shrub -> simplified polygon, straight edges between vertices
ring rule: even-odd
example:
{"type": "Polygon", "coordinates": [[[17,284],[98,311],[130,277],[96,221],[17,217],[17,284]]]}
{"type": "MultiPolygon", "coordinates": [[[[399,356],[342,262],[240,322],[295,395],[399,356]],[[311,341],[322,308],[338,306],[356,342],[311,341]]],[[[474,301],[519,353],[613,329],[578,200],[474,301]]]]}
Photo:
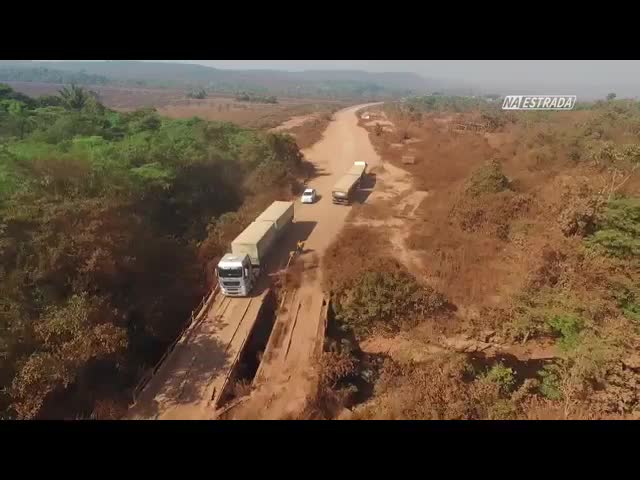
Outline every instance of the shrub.
{"type": "Polygon", "coordinates": [[[238,94],[235,98],[236,101],[240,101],[254,103],[265,103],[274,104],[278,103],[277,97],[273,96],[267,96],[259,95],[248,93],[242,93],[238,94]]]}
{"type": "Polygon", "coordinates": [[[207,92],[203,89],[199,89],[201,90],[195,90],[187,93],[187,97],[189,98],[198,99],[203,99],[207,98],[207,92]]]}
{"type": "Polygon", "coordinates": [[[469,386],[465,381],[468,374],[469,365],[463,355],[446,355],[424,363],[405,365],[389,361],[385,362],[380,379],[375,386],[376,400],[358,412],[356,417],[360,419],[418,420],[476,419],[476,405],[469,386]]]}
{"type": "Polygon", "coordinates": [[[539,373],[542,380],[540,387],[540,391],[543,396],[551,400],[560,400],[562,396],[560,380],[560,367],[556,364],[552,364],[544,367],[539,373]]]}
{"type": "Polygon", "coordinates": [[[580,310],[581,304],[573,297],[556,291],[548,287],[535,292],[527,291],[516,298],[513,320],[506,328],[511,336],[515,339],[521,338],[525,340],[532,336],[553,333],[567,339],[567,346],[572,345],[576,331],[580,331],[583,325],[576,315],[580,310]]]}
{"type": "Polygon", "coordinates": [[[152,184],[164,189],[169,189],[171,182],[175,177],[175,173],[169,168],[165,167],[157,162],[154,162],[131,169],[131,172],[136,179],[142,184],[152,184]]]}
{"type": "Polygon", "coordinates": [[[489,131],[494,131],[498,130],[502,128],[509,123],[513,123],[515,120],[515,118],[507,112],[496,110],[491,109],[487,109],[481,114],[481,118],[487,127],[489,131]]]}
{"type": "Polygon", "coordinates": [[[613,295],[617,302],[617,306],[621,309],[625,317],[635,323],[640,325],[640,286],[634,285],[626,282],[621,284],[616,284],[612,286],[613,291],[613,295]]]}
{"type": "Polygon", "coordinates": [[[490,382],[495,383],[499,388],[501,392],[506,393],[510,392],[514,385],[515,381],[513,370],[502,363],[498,363],[489,370],[485,376],[485,379],[490,382]]]}
{"type": "Polygon", "coordinates": [[[388,331],[396,331],[404,324],[415,318],[435,313],[444,307],[446,302],[443,296],[430,287],[425,287],[418,284],[414,277],[402,270],[394,271],[378,271],[366,272],[349,287],[337,294],[336,301],[336,309],[337,319],[351,325],[357,333],[370,333],[375,326],[388,331]]]}
{"type": "Polygon", "coordinates": [[[577,235],[583,237],[593,233],[598,212],[602,203],[602,199],[595,195],[587,198],[572,198],[564,207],[558,219],[561,230],[565,236],[570,236],[577,235]]]}
{"type": "Polygon", "coordinates": [[[436,93],[426,96],[420,96],[409,98],[406,103],[404,109],[412,113],[416,110],[429,112],[438,111],[443,111],[464,112],[478,109],[483,107],[489,109],[492,104],[483,98],[476,98],[461,96],[454,96],[438,95],[436,93]]]}
{"type": "Polygon", "coordinates": [[[31,356],[22,366],[12,385],[12,395],[17,399],[16,409],[20,418],[30,419],[36,416],[49,394],[74,382],[83,370],[87,368],[91,360],[105,357],[125,348],[127,340],[126,331],[109,323],[99,323],[104,317],[96,303],[84,295],[74,295],[64,307],[49,307],[41,320],[35,327],[35,336],[41,343],[41,351],[31,356]]]}
{"type": "Polygon", "coordinates": [[[621,258],[631,258],[636,259],[640,258],[640,198],[626,197],[610,201],[597,226],[597,230],[587,241],[588,245],[601,247],[609,256],[621,258]]]}
{"type": "MultiPolygon", "coordinates": [[[[585,154],[588,159],[596,165],[605,166],[610,166],[627,168],[636,165],[640,160],[640,147],[636,144],[629,144],[619,145],[609,140],[596,140],[588,143],[585,154]]],[[[603,132],[600,136],[604,136],[603,132]]]]}
{"type": "Polygon", "coordinates": [[[357,374],[358,363],[354,356],[343,350],[323,352],[320,363],[318,384],[315,393],[304,412],[302,418],[313,418],[330,419],[351,403],[351,399],[356,391],[356,387],[349,383],[349,379],[357,374]]]}
{"type": "Polygon", "coordinates": [[[551,400],[562,400],[565,418],[569,417],[579,399],[585,398],[593,392],[593,385],[604,382],[608,370],[619,360],[621,351],[616,343],[593,333],[589,332],[580,336],[572,351],[567,351],[563,357],[544,367],[539,373],[542,378],[542,382],[540,386],[540,393],[551,400]]]}
{"type": "Polygon", "coordinates": [[[509,399],[498,399],[489,406],[487,410],[487,415],[486,419],[491,420],[510,420],[515,419],[517,413],[514,403],[509,399]]]}
{"type": "Polygon", "coordinates": [[[580,340],[579,336],[581,331],[584,329],[584,321],[576,315],[570,314],[563,315],[556,315],[548,319],[547,322],[554,332],[560,335],[559,345],[562,350],[571,350],[576,348],[580,340]]]}
{"type": "Polygon", "coordinates": [[[489,193],[497,193],[506,190],[510,188],[510,183],[507,177],[503,174],[502,167],[499,161],[494,159],[473,172],[468,182],[465,190],[467,194],[473,197],[489,193]]]}

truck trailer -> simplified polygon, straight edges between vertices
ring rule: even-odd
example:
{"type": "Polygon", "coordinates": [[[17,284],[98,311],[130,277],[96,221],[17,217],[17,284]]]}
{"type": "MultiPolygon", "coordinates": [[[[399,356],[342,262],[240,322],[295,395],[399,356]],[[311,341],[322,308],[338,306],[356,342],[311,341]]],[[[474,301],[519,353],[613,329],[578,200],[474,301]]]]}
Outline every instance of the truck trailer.
{"type": "Polygon", "coordinates": [[[220,288],[224,295],[241,297],[248,296],[260,275],[264,260],[273,249],[277,242],[293,221],[294,211],[294,206],[293,202],[276,201],[261,214],[241,233],[231,242],[230,253],[225,254],[219,262],[216,270],[216,274],[220,288]]]}
{"type": "Polygon", "coordinates": [[[367,166],[366,162],[355,162],[354,164],[344,176],[337,182],[332,190],[332,200],[334,204],[350,205],[354,194],[358,190],[361,181],[365,175],[367,166]]]}
{"type": "Polygon", "coordinates": [[[361,178],[365,176],[367,166],[366,162],[354,162],[354,164],[350,169],[347,174],[353,175],[357,175],[361,177],[361,178]]]}

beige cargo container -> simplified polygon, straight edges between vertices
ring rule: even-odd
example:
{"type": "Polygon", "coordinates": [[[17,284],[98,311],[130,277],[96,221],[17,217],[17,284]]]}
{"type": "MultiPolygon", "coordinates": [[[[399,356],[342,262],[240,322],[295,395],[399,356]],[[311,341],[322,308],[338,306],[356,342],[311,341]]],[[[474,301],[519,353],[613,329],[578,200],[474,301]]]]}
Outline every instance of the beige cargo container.
{"type": "Polygon", "coordinates": [[[360,182],[366,171],[367,164],[364,162],[355,162],[354,164],[344,176],[337,182],[332,190],[332,203],[348,205],[351,203],[351,198],[353,194],[358,187],[360,182]]]}
{"type": "Polygon", "coordinates": [[[278,236],[290,224],[294,216],[294,202],[279,201],[275,201],[260,215],[256,218],[255,222],[259,222],[263,221],[272,222],[275,226],[278,236]]]}
{"type": "Polygon", "coordinates": [[[237,237],[231,242],[231,254],[237,257],[244,257],[244,255],[249,255],[252,265],[260,266],[262,260],[267,254],[277,237],[277,232],[273,222],[253,222],[237,237]]]}

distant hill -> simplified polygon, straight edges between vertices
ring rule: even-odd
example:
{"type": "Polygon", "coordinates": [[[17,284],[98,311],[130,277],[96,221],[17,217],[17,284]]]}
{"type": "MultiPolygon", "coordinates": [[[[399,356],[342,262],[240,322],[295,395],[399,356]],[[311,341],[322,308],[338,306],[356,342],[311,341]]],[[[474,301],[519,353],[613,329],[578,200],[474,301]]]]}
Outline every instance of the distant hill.
{"type": "Polygon", "coordinates": [[[429,93],[435,90],[447,91],[449,86],[435,80],[425,78],[413,73],[374,73],[359,71],[314,71],[292,72],[265,70],[223,70],[200,65],[175,63],[127,61],[84,62],[72,61],[66,62],[0,61],[0,81],[9,81],[90,84],[188,88],[203,87],[213,92],[230,93],[245,91],[264,93],[283,96],[313,96],[333,98],[359,97],[372,99],[429,93]]]}
{"type": "Polygon", "coordinates": [[[21,82],[33,82],[35,81],[44,83],[67,84],[72,83],[88,85],[107,85],[111,80],[104,76],[81,72],[65,71],[44,66],[0,65],[0,81],[21,82]]]}

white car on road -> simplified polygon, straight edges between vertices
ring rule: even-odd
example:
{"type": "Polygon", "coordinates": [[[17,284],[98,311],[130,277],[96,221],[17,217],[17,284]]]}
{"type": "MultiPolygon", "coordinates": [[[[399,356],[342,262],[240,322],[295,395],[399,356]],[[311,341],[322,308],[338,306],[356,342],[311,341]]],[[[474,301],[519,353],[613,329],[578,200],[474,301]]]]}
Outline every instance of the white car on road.
{"type": "Polygon", "coordinates": [[[317,196],[316,190],[312,188],[307,188],[309,189],[305,189],[302,195],[301,200],[302,203],[309,203],[311,204],[316,202],[317,196]]]}

